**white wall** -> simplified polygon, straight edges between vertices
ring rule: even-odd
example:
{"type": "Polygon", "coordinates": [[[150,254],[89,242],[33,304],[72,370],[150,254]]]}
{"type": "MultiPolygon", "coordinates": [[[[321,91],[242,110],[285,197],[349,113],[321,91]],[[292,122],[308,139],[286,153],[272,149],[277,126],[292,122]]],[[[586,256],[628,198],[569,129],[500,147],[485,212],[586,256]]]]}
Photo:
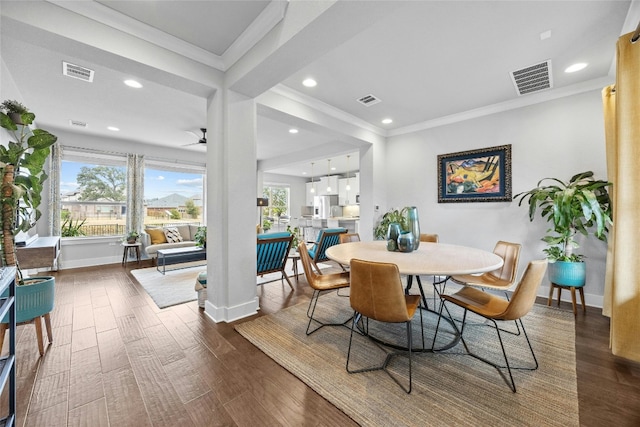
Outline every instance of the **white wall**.
{"type": "MultiPolygon", "coordinates": [[[[543,258],[545,243],[539,240],[545,233],[548,224],[537,218],[533,223],[529,223],[527,207],[519,207],[517,202],[470,203],[437,203],[437,155],[508,144],[512,144],[512,163],[513,195],[531,189],[544,177],[555,177],[566,181],[577,172],[593,170],[597,178],[606,179],[606,166],[603,121],[600,91],[592,91],[561,99],[436,128],[390,138],[387,145],[386,199],[387,207],[418,206],[421,231],[439,234],[441,242],[465,245],[492,250],[497,240],[520,242],[523,246],[519,270],[521,274],[530,260],[543,258]]],[[[588,304],[601,306],[604,287],[606,244],[595,239],[582,243],[580,250],[587,255],[587,282],[585,291],[588,304]]],[[[545,279],[540,294],[547,296],[548,283],[545,279]]]]}

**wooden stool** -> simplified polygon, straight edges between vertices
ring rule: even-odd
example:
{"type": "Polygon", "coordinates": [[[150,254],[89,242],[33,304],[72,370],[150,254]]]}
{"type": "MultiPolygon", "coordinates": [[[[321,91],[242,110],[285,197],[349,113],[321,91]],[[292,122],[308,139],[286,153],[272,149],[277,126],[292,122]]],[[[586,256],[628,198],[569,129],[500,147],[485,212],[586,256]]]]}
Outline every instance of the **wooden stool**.
{"type": "Polygon", "coordinates": [[[123,266],[126,266],[128,258],[132,249],[134,250],[134,254],[139,265],[140,261],[140,250],[141,244],[140,242],[132,243],[123,242],[122,245],[124,248],[122,263],[123,266]]]}
{"type": "MultiPolygon", "coordinates": [[[[577,315],[576,298],[576,286],[567,286],[561,285],[551,282],[550,286],[550,290],[547,305],[550,306],[552,301],[553,295],[553,291],[556,287],[558,289],[557,296],[558,302],[558,306],[560,305],[561,295],[561,290],[564,289],[570,290],[571,294],[573,313],[575,317],[577,315]]],[[[579,291],[581,300],[582,302],[583,312],[586,313],[586,309],[584,295],[584,286],[579,286],[581,287],[577,287],[579,291]]]]}

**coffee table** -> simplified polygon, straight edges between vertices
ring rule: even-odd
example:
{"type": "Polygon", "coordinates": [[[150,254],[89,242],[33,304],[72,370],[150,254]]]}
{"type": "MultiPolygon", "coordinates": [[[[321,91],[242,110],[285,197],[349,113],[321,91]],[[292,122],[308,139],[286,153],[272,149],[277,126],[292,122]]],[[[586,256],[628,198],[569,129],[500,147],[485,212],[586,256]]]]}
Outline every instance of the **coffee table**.
{"type": "MultiPolygon", "coordinates": [[[[157,262],[156,269],[164,275],[166,272],[166,266],[195,261],[206,260],[206,249],[199,247],[182,247],[184,248],[163,249],[157,250],[157,262]]],[[[177,270],[183,268],[187,268],[192,266],[174,268],[171,270],[177,270]]]]}

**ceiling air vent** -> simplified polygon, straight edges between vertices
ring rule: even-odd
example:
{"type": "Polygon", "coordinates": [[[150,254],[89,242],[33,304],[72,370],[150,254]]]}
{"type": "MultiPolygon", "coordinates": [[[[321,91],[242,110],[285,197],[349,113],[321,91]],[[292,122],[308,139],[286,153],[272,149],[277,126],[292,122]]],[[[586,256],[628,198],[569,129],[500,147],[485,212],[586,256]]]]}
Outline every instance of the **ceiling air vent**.
{"type": "Polygon", "coordinates": [[[553,87],[551,68],[551,61],[548,60],[541,63],[535,64],[519,70],[514,71],[510,73],[514,85],[519,96],[545,90],[553,87]]]}
{"type": "Polygon", "coordinates": [[[373,95],[372,94],[368,94],[368,95],[362,97],[357,100],[360,103],[368,107],[369,106],[376,104],[381,102],[381,100],[373,95]]]}
{"type": "Polygon", "coordinates": [[[84,122],[75,120],[69,120],[69,124],[74,127],[87,128],[88,124],[84,122]]]}
{"type": "Polygon", "coordinates": [[[70,77],[79,79],[88,82],[93,82],[94,74],[94,70],[93,70],[66,62],[63,61],[63,75],[70,77]]]}

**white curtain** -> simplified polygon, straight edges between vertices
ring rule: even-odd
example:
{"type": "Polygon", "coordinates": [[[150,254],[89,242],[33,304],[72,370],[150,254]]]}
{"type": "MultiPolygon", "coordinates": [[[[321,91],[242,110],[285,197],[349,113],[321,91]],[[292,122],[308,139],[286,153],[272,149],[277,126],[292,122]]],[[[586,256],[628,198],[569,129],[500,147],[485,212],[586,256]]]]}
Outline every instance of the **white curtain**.
{"type": "Polygon", "coordinates": [[[140,233],[143,227],[144,219],[144,156],[137,154],[129,154],[127,157],[127,232],[136,231],[140,233]]]}
{"type": "Polygon", "coordinates": [[[611,86],[603,89],[603,103],[607,149],[608,178],[613,184],[612,198],[613,202],[613,226],[609,235],[609,248],[607,264],[603,313],[611,318],[610,327],[610,345],[613,354],[632,360],[640,362],[640,264],[638,258],[637,244],[640,240],[640,192],[637,187],[640,180],[640,169],[637,164],[640,157],[640,41],[632,42],[630,33],[619,38],[617,44],[617,65],[615,91],[611,86]]]}

